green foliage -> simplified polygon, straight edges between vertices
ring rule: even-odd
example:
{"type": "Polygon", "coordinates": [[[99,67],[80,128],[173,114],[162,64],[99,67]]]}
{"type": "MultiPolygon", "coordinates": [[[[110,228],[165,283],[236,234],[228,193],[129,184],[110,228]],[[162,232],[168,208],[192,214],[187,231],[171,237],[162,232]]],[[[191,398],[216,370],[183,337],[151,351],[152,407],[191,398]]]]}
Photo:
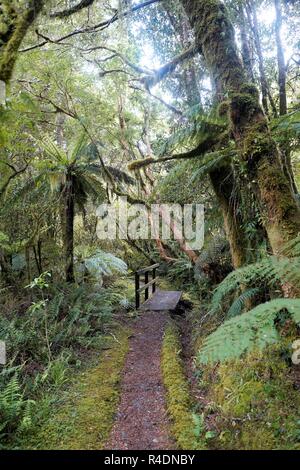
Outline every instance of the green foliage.
{"type": "Polygon", "coordinates": [[[193,282],[194,274],[194,267],[192,262],[186,258],[182,257],[174,262],[168,269],[167,273],[167,277],[171,280],[179,285],[183,285],[187,286],[189,284],[193,282]]]}
{"type": "MultiPolygon", "coordinates": [[[[7,382],[7,371],[5,370],[0,372],[0,441],[6,439],[10,434],[14,432],[18,433],[26,430],[30,427],[31,423],[33,401],[24,398],[24,393],[20,384],[17,371],[15,371],[11,378],[7,382]]],[[[0,448],[2,447],[1,442],[0,443],[0,448]]]]}
{"type": "Polygon", "coordinates": [[[48,284],[47,279],[51,278],[51,273],[49,272],[44,272],[46,273],[42,273],[39,277],[35,278],[28,286],[25,287],[32,289],[36,287],[40,289],[41,290],[45,289],[49,287],[49,282],[48,284]]]}
{"type": "Polygon", "coordinates": [[[88,272],[89,276],[97,280],[101,280],[103,276],[111,276],[113,273],[126,274],[128,268],[125,262],[119,258],[110,253],[106,253],[98,249],[94,253],[92,256],[88,256],[81,261],[79,261],[78,271],[82,271],[81,267],[88,272]]]}
{"type": "MultiPolygon", "coordinates": [[[[291,139],[297,139],[298,145],[299,148],[300,128],[300,112],[298,108],[288,114],[280,117],[276,119],[273,119],[272,123],[272,130],[274,135],[280,143],[281,142],[288,138],[291,139]]],[[[295,141],[291,142],[295,145],[295,141]]]]}
{"type": "Polygon", "coordinates": [[[246,302],[254,297],[260,292],[260,288],[252,288],[246,290],[233,302],[226,315],[228,319],[229,319],[236,316],[241,314],[246,302]]]}
{"type": "MultiPolygon", "coordinates": [[[[97,355],[96,363],[90,364],[83,372],[74,374],[69,382],[69,388],[61,392],[59,399],[46,404],[48,408],[46,416],[41,417],[43,425],[39,422],[29,435],[23,437],[20,443],[21,448],[27,449],[92,450],[103,449],[107,440],[113,424],[119,401],[120,389],[120,381],[122,370],[128,349],[128,339],[131,331],[126,328],[118,328],[114,335],[106,338],[106,345],[109,352],[103,351],[101,355],[97,355]]],[[[66,377],[57,369],[55,375],[60,384],[66,377]]],[[[40,408],[43,403],[39,403],[40,408]]]]}
{"type": "Polygon", "coordinates": [[[56,395],[58,391],[65,387],[69,380],[70,371],[81,364],[80,355],[88,351],[98,350],[104,345],[106,326],[110,324],[113,310],[119,307],[120,302],[124,299],[124,287],[120,293],[111,288],[101,288],[95,292],[87,285],[76,287],[68,285],[55,286],[48,281],[49,277],[47,271],[30,284],[30,290],[34,300],[22,314],[10,311],[8,315],[1,315],[0,322],[1,340],[5,340],[7,347],[7,355],[10,359],[9,365],[3,367],[0,377],[0,391],[1,445],[9,446],[18,439],[23,439],[25,435],[33,427],[37,426],[39,420],[43,420],[50,411],[52,400],[48,396],[52,394],[56,395]]]}
{"type": "Polygon", "coordinates": [[[225,164],[229,165],[228,164],[236,155],[236,151],[229,149],[206,153],[203,157],[198,159],[196,171],[193,174],[191,178],[191,183],[198,179],[202,178],[211,172],[217,169],[222,168],[225,164]]]}
{"type": "Polygon", "coordinates": [[[193,108],[188,115],[188,123],[185,122],[184,126],[175,131],[164,143],[160,149],[159,156],[167,154],[171,151],[177,150],[187,146],[190,148],[196,147],[201,142],[205,140],[209,136],[222,134],[226,128],[226,123],[220,118],[216,117],[213,112],[210,116],[199,111],[197,106],[193,108]]]}
{"type": "Polygon", "coordinates": [[[219,285],[214,292],[211,304],[211,312],[212,314],[216,312],[221,308],[224,298],[233,292],[238,291],[245,286],[249,286],[250,287],[264,283],[271,286],[277,285],[284,278],[284,282],[296,285],[300,283],[300,257],[291,258],[283,257],[279,258],[274,256],[269,256],[257,263],[251,264],[236,270],[229,274],[219,285]]]}
{"type": "Polygon", "coordinates": [[[7,343],[8,355],[16,358],[21,357],[28,360],[46,364],[48,360],[48,350],[47,343],[51,344],[51,353],[56,355],[66,348],[86,347],[98,344],[105,324],[109,321],[113,309],[119,300],[119,296],[115,296],[108,290],[103,289],[93,294],[86,285],[75,288],[65,286],[56,290],[52,298],[37,300],[32,304],[22,316],[14,316],[12,320],[2,316],[0,322],[2,337],[7,343]],[[47,317],[47,328],[44,322],[47,317]]]}
{"type": "Polygon", "coordinates": [[[199,362],[204,364],[238,358],[244,353],[257,349],[261,350],[269,344],[275,343],[280,339],[274,323],[277,315],[281,310],[286,309],[294,322],[300,324],[300,299],[276,299],[269,302],[259,305],[250,311],[226,321],[213,333],[206,338],[198,356],[199,362]]]}
{"type": "Polygon", "coordinates": [[[230,250],[229,244],[227,240],[222,236],[218,235],[209,240],[209,241],[201,252],[196,262],[195,267],[195,274],[197,279],[202,279],[208,274],[204,272],[205,268],[210,267],[216,274],[217,270],[217,266],[220,271],[226,274],[232,270],[232,266],[230,250]]]}

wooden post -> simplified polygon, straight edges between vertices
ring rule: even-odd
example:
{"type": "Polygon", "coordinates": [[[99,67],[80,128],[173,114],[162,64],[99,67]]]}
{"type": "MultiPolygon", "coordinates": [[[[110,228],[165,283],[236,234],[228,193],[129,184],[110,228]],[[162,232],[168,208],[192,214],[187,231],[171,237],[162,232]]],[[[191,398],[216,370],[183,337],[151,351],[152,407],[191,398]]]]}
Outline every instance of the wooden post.
{"type": "Polygon", "coordinates": [[[135,273],[135,298],[136,308],[137,310],[140,306],[140,300],[139,283],[139,274],[137,273],[135,273]]]}
{"type": "MultiPolygon", "coordinates": [[[[154,294],[156,290],[156,283],[155,281],[152,285],[152,293],[154,294]]],[[[156,268],[154,268],[153,271],[153,279],[156,279],[156,268]]]]}
{"type": "MultiPolygon", "coordinates": [[[[145,286],[149,281],[149,272],[147,272],[149,271],[145,272],[145,286]]],[[[149,289],[148,286],[145,290],[145,302],[149,297],[149,289]]]]}

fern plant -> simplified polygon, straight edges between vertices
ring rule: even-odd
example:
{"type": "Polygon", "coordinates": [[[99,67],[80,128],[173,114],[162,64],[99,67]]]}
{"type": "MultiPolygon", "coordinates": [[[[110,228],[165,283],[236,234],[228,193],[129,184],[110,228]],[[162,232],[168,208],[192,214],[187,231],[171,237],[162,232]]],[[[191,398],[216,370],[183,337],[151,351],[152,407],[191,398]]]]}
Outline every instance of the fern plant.
{"type": "Polygon", "coordinates": [[[121,259],[117,257],[110,253],[104,252],[98,249],[90,256],[83,257],[83,258],[79,263],[77,267],[77,271],[80,277],[86,270],[91,277],[101,283],[103,276],[110,276],[114,273],[126,274],[128,268],[125,262],[121,259]]]}
{"type": "Polygon", "coordinates": [[[275,320],[277,315],[281,310],[286,309],[295,323],[300,324],[300,299],[276,299],[269,302],[259,305],[250,311],[226,321],[213,333],[207,337],[199,353],[198,358],[200,363],[204,364],[228,360],[238,358],[245,352],[249,352],[255,349],[262,349],[266,346],[279,341],[279,335],[275,326],[275,320]]]}
{"type": "MultiPolygon", "coordinates": [[[[7,383],[1,387],[0,394],[0,438],[4,438],[5,436],[13,431],[27,429],[31,424],[31,417],[33,401],[24,399],[24,396],[19,381],[17,373],[15,373],[7,383]]],[[[3,379],[3,373],[2,375],[1,379],[3,379]]]]}
{"type": "Polygon", "coordinates": [[[236,270],[229,274],[219,285],[214,292],[211,304],[211,314],[216,313],[220,308],[225,297],[235,291],[239,291],[244,286],[251,287],[255,287],[256,284],[266,283],[268,285],[273,286],[283,280],[286,283],[300,284],[300,257],[291,258],[283,257],[279,258],[274,256],[269,256],[257,263],[251,264],[236,270]]]}
{"type": "Polygon", "coordinates": [[[296,323],[300,323],[300,299],[277,298],[269,302],[263,303],[245,313],[241,314],[247,300],[258,294],[262,283],[269,286],[279,285],[300,286],[300,236],[284,246],[280,257],[268,256],[257,263],[251,264],[236,270],[229,274],[219,285],[215,290],[212,298],[210,314],[216,314],[220,309],[226,298],[236,292],[242,292],[238,298],[233,302],[227,313],[228,320],[206,339],[199,355],[200,362],[204,363],[229,359],[238,357],[244,352],[256,348],[261,349],[268,344],[277,341],[279,336],[274,323],[277,315],[281,310],[285,309],[296,323]]]}
{"type": "Polygon", "coordinates": [[[226,315],[228,319],[240,315],[247,301],[252,299],[254,297],[260,292],[260,288],[251,288],[242,292],[242,294],[233,302],[226,315]]]}
{"type": "Polygon", "coordinates": [[[172,151],[188,146],[196,146],[209,135],[220,135],[226,128],[226,122],[219,117],[217,117],[213,114],[209,115],[199,112],[199,108],[195,107],[188,115],[188,122],[184,122],[184,125],[175,130],[171,136],[163,142],[163,143],[158,154],[160,157],[172,151]]]}

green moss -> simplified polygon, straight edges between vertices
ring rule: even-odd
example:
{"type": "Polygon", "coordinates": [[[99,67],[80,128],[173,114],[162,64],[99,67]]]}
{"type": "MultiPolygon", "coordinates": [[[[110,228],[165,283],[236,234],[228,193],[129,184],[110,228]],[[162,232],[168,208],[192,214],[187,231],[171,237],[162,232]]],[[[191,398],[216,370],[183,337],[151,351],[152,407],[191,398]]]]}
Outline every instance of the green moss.
{"type": "Polygon", "coordinates": [[[35,4],[25,8],[23,12],[22,11],[18,12],[18,9],[5,7],[5,11],[3,13],[4,18],[0,19],[0,45],[1,49],[0,70],[0,79],[6,83],[8,83],[11,77],[16,60],[17,60],[19,48],[28,30],[43,7],[44,1],[42,0],[39,2],[35,2],[35,4]],[[7,25],[7,29],[5,32],[5,25],[7,25]],[[4,28],[3,25],[3,20],[4,22],[4,28]]]}
{"type": "Polygon", "coordinates": [[[129,165],[128,163],[128,169],[131,171],[136,171],[142,168],[147,166],[152,163],[156,161],[153,157],[149,157],[139,160],[132,161],[129,165]]]}
{"type": "Polygon", "coordinates": [[[223,101],[219,104],[218,109],[218,114],[221,118],[222,117],[226,116],[229,110],[230,105],[229,101],[223,101]]]}
{"type": "Polygon", "coordinates": [[[115,334],[117,341],[112,338],[110,348],[102,353],[99,364],[95,367],[87,370],[76,378],[76,382],[69,389],[62,405],[55,410],[53,415],[32,438],[27,448],[35,449],[94,450],[102,449],[109,435],[113,422],[119,399],[119,388],[120,376],[128,349],[128,339],[130,332],[123,327],[115,334]]]}
{"type": "Polygon", "coordinates": [[[206,368],[204,374],[210,398],[220,410],[219,421],[219,427],[224,431],[219,435],[220,448],[239,449],[300,449],[300,393],[294,389],[287,364],[283,358],[286,348],[290,344],[290,339],[285,339],[281,344],[273,345],[262,352],[255,352],[250,354],[242,360],[231,361],[219,366],[217,373],[213,369],[206,368]]]}
{"type": "Polygon", "coordinates": [[[226,85],[227,89],[236,89],[237,85],[245,81],[243,68],[235,49],[234,34],[234,30],[229,20],[228,13],[225,6],[217,0],[208,0],[201,2],[196,2],[192,0],[183,0],[183,4],[195,33],[196,41],[201,47],[206,63],[212,74],[216,84],[226,85]]]}
{"type": "Polygon", "coordinates": [[[182,361],[180,357],[180,352],[181,348],[178,336],[178,331],[174,325],[170,324],[167,328],[165,334],[162,351],[162,368],[164,384],[166,388],[167,396],[167,405],[168,411],[172,420],[172,431],[176,439],[178,445],[180,449],[191,450],[200,449],[204,449],[204,444],[200,442],[195,431],[195,427],[192,410],[192,404],[187,381],[184,374],[182,361]]]}
{"type": "Polygon", "coordinates": [[[236,128],[240,129],[244,131],[245,126],[254,116],[258,115],[261,111],[259,103],[256,96],[251,93],[243,93],[239,92],[231,95],[230,110],[230,114],[232,123],[236,133],[236,128]]]}
{"type": "Polygon", "coordinates": [[[256,85],[252,83],[244,83],[240,88],[240,93],[250,95],[254,97],[256,101],[259,101],[259,93],[258,89],[256,85]]]}

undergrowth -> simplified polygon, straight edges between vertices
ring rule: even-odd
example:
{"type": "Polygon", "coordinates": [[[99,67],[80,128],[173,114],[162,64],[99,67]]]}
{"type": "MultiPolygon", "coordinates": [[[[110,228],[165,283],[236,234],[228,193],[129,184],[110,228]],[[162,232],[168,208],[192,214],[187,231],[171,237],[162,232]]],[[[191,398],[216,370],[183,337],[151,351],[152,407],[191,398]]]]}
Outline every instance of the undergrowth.
{"type": "Polygon", "coordinates": [[[65,392],[60,400],[58,405],[53,403],[52,412],[48,420],[42,425],[36,427],[34,433],[20,446],[31,449],[97,450],[103,448],[111,430],[119,399],[120,376],[128,349],[128,338],[131,332],[126,328],[119,328],[110,338],[106,338],[107,344],[105,349],[97,360],[97,364],[74,376],[71,385],[65,392]]]}
{"type": "Polygon", "coordinates": [[[26,439],[52,412],[52,406],[57,402],[62,391],[68,386],[71,377],[85,365],[94,354],[107,347],[107,336],[119,325],[113,313],[130,306],[130,300],[126,296],[126,281],[120,286],[94,289],[86,283],[79,286],[63,285],[52,285],[45,274],[33,281],[27,290],[27,299],[22,291],[21,302],[8,296],[2,307],[3,313],[0,318],[0,338],[6,342],[8,363],[0,368],[0,447],[6,449],[25,445],[26,439]]]}

